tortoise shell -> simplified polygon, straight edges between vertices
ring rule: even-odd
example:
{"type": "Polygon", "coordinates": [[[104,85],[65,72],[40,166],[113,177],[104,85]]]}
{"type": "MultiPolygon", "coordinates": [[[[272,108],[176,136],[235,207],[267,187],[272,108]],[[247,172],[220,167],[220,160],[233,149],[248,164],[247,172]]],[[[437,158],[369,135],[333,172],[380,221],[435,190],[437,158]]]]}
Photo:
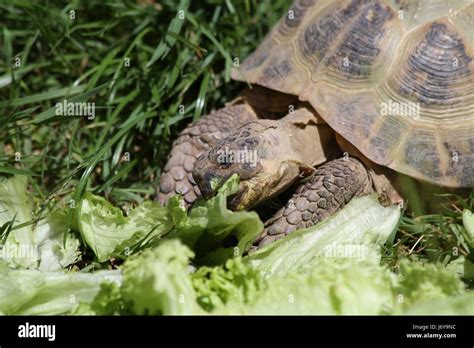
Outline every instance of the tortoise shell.
{"type": "Polygon", "coordinates": [[[374,162],[419,179],[448,187],[474,187],[474,0],[301,0],[295,2],[254,53],[232,72],[233,78],[299,96],[302,101],[308,101],[332,128],[374,162]]]}

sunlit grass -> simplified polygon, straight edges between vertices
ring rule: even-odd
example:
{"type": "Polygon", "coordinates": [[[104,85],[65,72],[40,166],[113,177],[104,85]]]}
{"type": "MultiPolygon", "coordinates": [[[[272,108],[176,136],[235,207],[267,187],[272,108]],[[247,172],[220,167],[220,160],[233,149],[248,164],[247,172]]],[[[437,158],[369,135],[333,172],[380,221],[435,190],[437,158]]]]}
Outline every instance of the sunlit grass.
{"type": "Polygon", "coordinates": [[[75,1],[71,2],[17,1],[0,2],[0,133],[2,141],[0,157],[0,174],[29,174],[33,194],[43,200],[61,197],[67,194],[78,200],[86,188],[119,203],[142,200],[152,196],[172,140],[187,123],[222,105],[236,94],[241,87],[238,83],[228,83],[233,57],[244,58],[259,42],[287,5],[288,1],[159,1],[75,1]],[[65,99],[72,102],[95,102],[96,114],[94,119],[55,116],[55,105],[65,99]]]}

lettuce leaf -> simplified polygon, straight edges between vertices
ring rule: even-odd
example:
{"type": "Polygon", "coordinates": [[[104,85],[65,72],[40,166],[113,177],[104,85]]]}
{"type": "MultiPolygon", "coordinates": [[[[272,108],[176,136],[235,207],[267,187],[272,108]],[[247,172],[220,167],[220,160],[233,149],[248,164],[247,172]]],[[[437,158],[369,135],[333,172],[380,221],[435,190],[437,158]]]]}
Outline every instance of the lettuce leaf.
{"type": "Polygon", "coordinates": [[[413,304],[410,308],[408,308],[404,314],[411,315],[474,315],[474,292],[470,291],[461,295],[423,302],[413,304]]]}
{"type": "Polygon", "coordinates": [[[212,268],[202,268],[192,275],[194,288],[197,294],[197,301],[202,308],[211,314],[270,315],[363,315],[416,313],[421,314],[474,314],[472,305],[462,308],[460,304],[472,299],[460,279],[440,265],[426,264],[416,261],[402,260],[399,274],[392,273],[385,265],[381,265],[372,259],[328,258],[320,257],[311,267],[291,270],[283,276],[278,274],[266,276],[238,259],[227,261],[226,265],[212,268]],[[428,304],[433,304],[434,309],[430,309],[428,304]],[[439,300],[440,306],[434,305],[439,300]]]}
{"type": "Polygon", "coordinates": [[[45,220],[40,221],[34,230],[35,240],[39,254],[38,267],[39,270],[52,272],[62,270],[71,265],[77,262],[81,259],[80,243],[79,239],[67,230],[67,216],[65,212],[59,211],[52,212],[45,220]],[[64,235],[67,238],[64,240],[64,235]]]}
{"type": "Polygon", "coordinates": [[[457,265],[452,267],[444,268],[442,265],[417,262],[406,260],[400,263],[400,271],[394,289],[394,294],[398,297],[397,306],[394,312],[397,314],[420,315],[474,315],[474,292],[466,289],[464,284],[461,280],[457,273],[458,266],[464,267],[464,277],[466,280],[466,263],[470,261],[461,257],[454,261],[457,265]],[[456,269],[454,273],[451,268],[456,269]]]}
{"type": "Polygon", "coordinates": [[[465,286],[459,277],[451,272],[441,265],[429,263],[424,263],[417,261],[411,261],[404,259],[400,264],[400,270],[394,288],[394,293],[397,297],[397,308],[394,310],[400,312],[407,310],[415,304],[434,300],[438,300],[452,296],[456,296],[465,292],[465,286]]]}
{"type": "MultiPolygon", "coordinates": [[[[6,180],[4,177],[0,184],[0,225],[5,231],[9,224],[13,227],[28,222],[32,220],[31,212],[32,208],[31,202],[27,198],[27,176],[14,176],[6,180]]],[[[1,256],[11,267],[28,268],[37,267],[38,257],[34,239],[34,235],[31,226],[25,226],[17,229],[11,229],[2,247],[1,256]]]]}
{"type": "Polygon", "coordinates": [[[264,293],[267,289],[267,285],[260,273],[254,269],[243,263],[241,258],[237,257],[226,261],[225,265],[216,267],[202,267],[191,275],[193,286],[197,294],[197,302],[205,311],[210,312],[218,308],[223,307],[230,303],[234,306],[244,306],[255,302],[260,293],[264,293]]]}
{"type": "Polygon", "coordinates": [[[115,283],[103,283],[100,290],[92,301],[80,304],[72,313],[82,315],[174,315],[203,313],[196,301],[196,294],[193,288],[190,275],[189,262],[194,254],[178,240],[163,241],[157,248],[148,248],[139,254],[133,255],[126,259],[120,271],[121,275],[121,284],[115,283]]]}
{"type": "Polygon", "coordinates": [[[187,216],[180,220],[176,227],[169,235],[170,238],[178,238],[195,252],[197,257],[196,262],[200,264],[214,265],[223,263],[230,258],[241,255],[248,250],[252,242],[258,234],[263,228],[263,224],[256,212],[250,212],[242,211],[234,212],[227,209],[227,198],[237,192],[239,188],[239,179],[237,175],[233,175],[218,191],[217,195],[208,200],[199,200],[193,207],[187,216]]]}
{"type": "Polygon", "coordinates": [[[86,192],[78,208],[76,220],[80,231],[85,241],[94,252],[99,262],[105,261],[112,256],[123,258],[132,252],[135,247],[144,245],[148,242],[153,240],[158,242],[150,244],[156,247],[160,238],[179,239],[196,253],[198,263],[219,264],[234,256],[240,255],[248,248],[255,237],[264,227],[256,212],[233,212],[227,209],[226,205],[228,196],[237,192],[239,185],[238,176],[233,176],[220,189],[216,196],[206,201],[200,199],[189,212],[182,206],[178,196],[173,197],[167,207],[162,207],[156,202],[147,202],[132,210],[127,217],[118,209],[101,197],[86,192]]]}
{"type": "Polygon", "coordinates": [[[197,301],[203,309],[212,314],[268,315],[309,314],[327,315],[332,314],[378,314],[384,312],[393,305],[392,282],[392,276],[387,268],[368,261],[359,260],[322,258],[310,271],[304,273],[295,270],[288,272],[285,276],[277,275],[267,277],[239,259],[228,260],[225,266],[219,266],[212,268],[202,268],[192,275],[194,285],[197,295],[197,301]]]}
{"type": "Polygon", "coordinates": [[[214,309],[213,314],[275,315],[334,315],[379,314],[384,312],[386,307],[390,307],[393,300],[390,272],[384,267],[363,260],[355,261],[347,258],[337,260],[325,258],[321,258],[309,272],[290,271],[284,276],[279,275],[266,278],[266,285],[263,291],[258,292],[258,297],[252,303],[244,304],[237,298],[227,301],[226,305],[214,309]]]}
{"type": "Polygon", "coordinates": [[[474,215],[470,210],[466,209],[464,209],[462,214],[462,218],[463,224],[468,234],[468,242],[471,248],[474,250],[474,215]]]}
{"type": "Polygon", "coordinates": [[[371,259],[375,264],[380,262],[380,245],[386,242],[390,235],[396,230],[400,216],[400,209],[396,206],[383,207],[379,203],[375,194],[352,199],[347,206],[328,219],[316,225],[306,229],[296,231],[250,255],[244,260],[267,276],[282,275],[301,267],[311,268],[313,264],[319,262],[320,257],[329,258],[371,259]]]}
{"type": "MultiPolygon", "coordinates": [[[[312,248],[301,254],[302,243],[311,243],[321,231],[317,227],[303,232],[300,243],[276,243],[270,255],[279,266],[271,272],[260,263],[249,262],[255,256],[239,257],[227,260],[225,264],[213,267],[202,267],[192,274],[188,267],[194,253],[177,239],[164,240],[155,248],[146,250],[127,259],[122,267],[123,285],[104,285],[94,301],[82,307],[83,314],[148,314],[153,315],[198,314],[207,313],[211,314],[272,315],[277,314],[346,315],[403,314],[431,300],[441,300],[463,296],[465,288],[457,275],[439,265],[423,264],[417,261],[405,260],[401,262],[399,274],[392,273],[385,265],[380,264],[380,245],[388,236],[398,220],[399,213],[398,208],[383,208],[370,197],[348,208],[357,210],[352,213],[355,225],[367,230],[347,232],[344,222],[333,222],[332,229],[318,239],[322,243],[313,245],[315,252],[311,254],[312,248]],[[342,249],[349,252],[344,255],[337,248],[335,254],[333,247],[339,245],[362,245],[368,249],[342,249]],[[291,267],[280,267],[286,262],[291,262],[291,267]],[[287,253],[298,256],[289,259],[287,253]],[[327,236],[337,235],[335,241],[327,236]]],[[[342,219],[340,214],[333,219],[342,219]]],[[[291,240],[291,235],[285,238],[291,240]]]]}
{"type": "MultiPolygon", "coordinates": [[[[374,195],[355,199],[331,218],[313,227],[298,231],[248,256],[241,257],[264,226],[255,212],[231,212],[226,207],[227,198],[238,190],[238,177],[233,177],[208,201],[201,200],[188,212],[180,203],[179,197],[174,197],[166,208],[151,201],[134,208],[127,216],[104,199],[87,192],[76,211],[75,221],[86,242],[102,262],[112,256],[125,257],[131,251],[139,252],[127,258],[119,270],[84,273],[65,272],[64,268],[80,260],[80,241],[67,230],[67,215],[61,211],[53,212],[35,224],[26,224],[32,220],[32,205],[26,194],[26,178],[16,177],[0,182],[0,222],[8,236],[3,242],[0,258],[0,314],[58,314],[137,315],[243,314],[474,314],[472,291],[468,291],[460,279],[472,279],[473,268],[470,256],[453,261],[448,267],[411,260],[402,260],[397,274],[381,263],[381,247],[396,230],[400,215],[399,207],[382,207],[374,195]],[[194,273],[190,268],[191,261],[195,264],[218,265],[200,267],[194,273]],[[20,224],[25,224],[22,228],[10,229],[20,224]]],[[[463,222],[469,235],[472,216],[464,211],[463,222]]]]}
{"type": "Polygon", "coordinates": [[[75,306],[81,302],[89,302],[93,300],[100,288],[100,284],[104,281],[120,282],[120,275],[119,271],[101,271],[93,273],[82,273],[44,272],[36,270],[12,269],[7,266],[4,262],[0,262],[0,314],[9,315],[54,315],[67,313],[72,310],[75,306]]]}
{"type": "Polygon", "coordinates": [[[65,213],[58,211],[50,214],[45,218],[32,225],[32,203],[27,195],[27,181],[25,176],[14,176],[13,178],[0,180],[0,225],[6,228],[12,227],[1,249],[0,256],[11,268],[24,268],[39,269],[45,271],[58,271],[80,260],[79,240],[67,230],[67,219],[65,213]],[[24,227],[13,229],[13,227],[24,224],[24,227]],[[66,240],[64,244],[64,236],[66,236],[66,240]]]}
{"type": "Polygon", "coordinates": [[[348,206],[326,221],[306,230],[297,231],[243,259],[227,261],[226,265],[213,268],[201,268],[192,277],[200,306],[212,314],[242,314],[246,315],[285,314],[351,315],[356,314],[400,314],[425,302],[435,299],[442,300],[461,295],[466,291],[459,277],[441,266],[406,260],[401,262],[399,275],[394,274],[385,266],[380,264],[380,247],[396,229],[400,215],[398,207],[381,207],[374,195],[352,200],[348,206]]]}
{"type": "Polygon", "coordinates": [[[122,295],[120,291],[120,286],[115,282],[102,282],[100,285],[100,290],[92,301],[88,302],[82,302],[72,310],[70,314],[75,315],[131,315],[133,313],[122,298],[122,295]]]}
{"type": "Polygon", "coordinates": [[[225,266],[210,268],[202,268],[193,275],[193,283],[197,292],[198,303],[206,310],[214,314],[374,314],[390,311],[395,297],[392,292],[393,277],[387,268],[380,265],[380,247],[396,229],[400,216],[398,207],[383,207],[379,204],[376,195],[355,199],[339,212],[327,220],[308,229],[296,231],[280,240],[242,259],[228,260],[225,266]]]}
{"type": "Polygon", "coordinates": [[[86,192],[78,207],[76,220],[80,231],[85,241],[94,252],[99,262],[107,261],[112,256],[122,258],[129,255],[137,244],[145,243],[152,238],[161,236],[167,233],[174,227],[173,214],[173,209],[162,207],[156,202],[147,202],[130,211],[126,218],[120,209],[115,207],[103,198],[86,192]]]}
{"type": "Polygon", "coordinates": [[[120,291],[124,301],[130,303],[134,314],[145,315],[143,314],[154,315],[160,314],[165,315],[192,314],[198,312],[198,307],[188,268],[189,259],[193,257],[193,253],[177,239],[164,242],[155,248],[146,250],[139,255],[134,255],[127,259],[122,269],[123,275],[123,284],[120,291]]]}

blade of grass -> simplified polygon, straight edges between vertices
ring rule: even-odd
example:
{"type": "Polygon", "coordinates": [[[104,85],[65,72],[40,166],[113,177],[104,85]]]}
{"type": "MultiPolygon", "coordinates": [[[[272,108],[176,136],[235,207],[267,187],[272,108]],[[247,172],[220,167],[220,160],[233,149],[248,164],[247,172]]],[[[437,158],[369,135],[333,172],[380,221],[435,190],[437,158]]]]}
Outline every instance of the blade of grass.
{"type": "MultiPolygon", "coordinates": [[[[162,59],[167,55],[176,43],[176,39],[171,36],[167,35],[159,44],[156,49],[151,58],[145,67],[146,68],[150,68],[157,60],[162,59]]],[[[189,0],[181,0],[178,7],[178,12],[171,22],[168,28],[168,32],[179,34],[183,26],[185,21],[186,15],[188,15],[187,10],[189,6],[189,0]],[[184,19],[178,18],[182,12],[185,17],[184,19]]]]}

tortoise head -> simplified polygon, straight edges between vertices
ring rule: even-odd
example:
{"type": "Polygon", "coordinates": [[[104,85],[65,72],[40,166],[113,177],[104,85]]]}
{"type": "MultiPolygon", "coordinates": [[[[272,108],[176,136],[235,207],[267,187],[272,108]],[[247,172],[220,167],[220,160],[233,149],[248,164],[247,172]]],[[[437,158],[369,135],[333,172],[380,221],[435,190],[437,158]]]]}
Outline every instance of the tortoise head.
{"type": "Polygon", "coordinates": [[[234,210],[242,210],[256,205],[261,202],[278,194],[298,179],[302,173],[312,173],[313,169],[299,161],[291,146],[289,137],[284,128],[276,126],[273,120],[260,120],[248,124],[240,128],[197,159],[193,173],[194,178],[204,198],[209,198],[213,196],[226,180],[234,174],[238,174],[240,178],[240,187],[236,195],[232,197],[229,203],[229,207],[234,210]]]}

